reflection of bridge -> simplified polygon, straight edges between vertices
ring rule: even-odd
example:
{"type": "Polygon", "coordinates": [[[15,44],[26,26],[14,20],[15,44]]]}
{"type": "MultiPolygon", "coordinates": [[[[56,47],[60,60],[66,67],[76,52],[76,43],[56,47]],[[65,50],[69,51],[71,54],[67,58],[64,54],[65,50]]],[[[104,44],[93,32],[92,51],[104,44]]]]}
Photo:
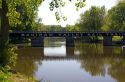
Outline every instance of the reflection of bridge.
{"type": "Polygon", "coordinates": [[[57,54],[56,55],[58,56],[48,56],[44,54],[44,48],[42,47],[30,47],[28,48],[21,48],[16,52],[20,55],[18,55],[19,57],[17,58],[28,59],[33,59],[31,58],[35,59],[39,59],[50,60],[65,60],[76,59],[80,58],[78,56],[74,55],[74,47],[66,47],[66,54],[63,55],[65,56],[61,56],[57,54]]]}
{"type": "Polygon", "coordinates": [[[76,55],[72,55],[74,56],[44,56],[43,59],[46,60],[76,60],[80,59],[80,57],[76,55]]]}
{"type": "Polygon", "coordinates": [[[108,54],[109,55],[103,54],[99,54],[101,55],[96,54],[92,55],[94,54],[84,55],[84,54],[80,56],[76,55],[70,56],[34,56],[36,55],[32,56],[28,56],[22,57],[24,56],[19,56],[18,58],[25,61],[26,60],[46,60],[47,62],[47,60],[51,61],[52,59],[52,61],[57,60],[76,60],[89,59],[89,60],[94,59],[102,59],[100,58],[104,59],[107,58],[120,59],[118,58],[123,59],[125,58],[125,55],[121,54],[123,55],[113,54],[114,55],[110,54],[112,55],[108,54]]]}
{"type": "Polygon", "coordinates": [[[42,60],[79,60],[81,58],[79,56],[75,55],[71,56],[42,56],[44,57],[40,56],[24,56],[26,57],[21,56],[17,57],[22,60],[24,59],[24,60],[28,59],[31,60],[29,59],[36,60],[34,59],[39,60],[37,59],[42,60]]]}
{"type": "Polygon", "coordinates": [[[122,53],[120,54],[116,54],[118,53],[113,54],[114,50],[113,52],[113,47],[107,48],[107,46],[104,46],[103,49],[103,53],[100,54],[96,53],[89,53],[89,52],[85,54],[77,55],[74,53],[74,47],[66,47],[66,55],[62,56],[61,56],[57,54],[56,55],[58,56],[49,56],[44,54],[44,48],[41,47],[37,48],[39,47],[35,47],[23,48],[18,50],[19,55],[18,55],[19,57],[18,58],[22,60],[26,60],[27,59],[32,60],[36,60],[34,59],[39,60],[74,60],[85,59],[89,58],[89,59],[93,58],[97,59],[104,58],[117,58],[115,59],[120,58],[125,58],[124,52],[125,54],[125,47],[122,53]]]}
{"type": "Polygon", "coordinates": [[[32,46],[44,46],[44,38],[47,37],[65,37],[66,39],[66,46],[74,46],[74,38],[81,38],[87,36],[101,36],[103,37],[103,41],[104,45],[111,45],[112,43],[112,36],[121,36],[123,37],[123,41],[121,42],[125,43],[125,39],[124,35],[125,37],[125,32],[100,32],[96,31],[98,32],[12,32],[10,33],[10,37],[14,37],[25,38],[31,38],[31,42],[32,46]]]}

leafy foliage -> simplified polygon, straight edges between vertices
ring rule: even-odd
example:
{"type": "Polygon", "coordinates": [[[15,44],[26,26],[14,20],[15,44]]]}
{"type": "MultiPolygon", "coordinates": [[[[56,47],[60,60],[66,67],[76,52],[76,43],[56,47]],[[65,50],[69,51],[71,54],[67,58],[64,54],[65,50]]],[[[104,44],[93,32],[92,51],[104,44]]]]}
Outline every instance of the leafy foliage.
{"type": "Polygon", "coordinates": [[[72,25],[67,25],[66,27],[66,31],[80,31],[80,28],[76,25],[70,26],[72,25]]]}
{"type": "Polygon", "coordinates": [[[38,7],[42,2],[42,0],[20,0],[22,1],[18,0],[15,0],[11,2],[8,2],[9,7],[9,11],[8,13],[10,25],[12,28],[10,29],[15,30],[33,30],[35,27],[35,20],[37,16],[37,13],[38,7]]]}
{"type": "Polygon", "coordinates": [[[85,2],[84,4],[85,0],[77,0],[76,4],[75,2],[76,10],[80,10],[79,9],[84,7],[85,6],[85,2]]]}
{"type": "MultiPolygon", "coordinates": [[[[46,0],[20,0],[22,1],[18,0],[9,0],[7,1],[9,9],[8,13],[9,21],[11,29],[12,30],[16,31],[21,30],[21,31],[24,30],[28,31],[28,30],[30,31],[36,29],[38,24],[36,22],[37,18],[36,20],[37,16],[37,11],[40,4],[44,1],[46,0]]],[[[53,0],[49,3],[50,7],[49,6],[50,11],[51,11],[55,12],[55,16],[58,22],[63,19],[65,21],[68,19],[63,15],[61,11],[61,7],[64,7],[66,3],[65,0],[53,0]]],[[[85,6],[85,0],[77,0],[75,4],[75,5],[77,9],[81,8],[85,6]]],[[[70,1],[72,0],[68,0],[70,1]]]]}
{"type": "Polygon", "coordinates": [[[125,30],[125,2],[119,2],[117,5],[110,10],[109,9],[108,15],[108,19],[107,24],[110,28],[110,30],[115,31],[119,31],[117,30],[121,31],[125,30]]]}
{"type": "Polygon", "coordinates": [[[17,46],[11,45],[7,45],[6,47],[2,48],[3,50],[4,51],[0,53],[4,55],[0,55],[0,65],[4,65],[2,66],[9,65],[15,65],[17,57],[17,54],[15,52],[17,48],[15,47],[17,46]]]}
{"type": "Polygon", "coordinates": [[[78,20],[78,24],[77,24],[81,29],[83,31],[97,31],[101,30],[101,28],[104,22],[103,22],[105,15],[105,7],[97,7],[93,6],[83,14],[80,15],[80,19],[78,20]]]}
{"type": "MultiPolygon", "coordinates": [[[[64,7],[66,3],[65,0],[53,0],[48,4],[50,5],[49,9],[51,10],[49,11],[54,11],[56,9],[55,13],[56,19],[59,23],[62,18],[65,22],[67,20],[66,16],[63,15],[61,11],[61,7],[64,7]]],[[[76,10],[80,10],[79,9],[84,7],[85,6],[85,2],[84,4],[85,0],[76,0],[75,5],[76,6],[76,10]]],[[[72,0],[68,0],[71,2],[72,2],[72,0]]]]}

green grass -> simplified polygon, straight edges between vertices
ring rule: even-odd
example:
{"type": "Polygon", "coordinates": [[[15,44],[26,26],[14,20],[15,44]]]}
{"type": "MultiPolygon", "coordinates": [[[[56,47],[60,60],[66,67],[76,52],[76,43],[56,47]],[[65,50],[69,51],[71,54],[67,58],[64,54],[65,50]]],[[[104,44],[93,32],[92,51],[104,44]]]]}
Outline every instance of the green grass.
{"type": "Polygon", "coordinates": [[[34,78],[25,76],[26,75],[22,75],[19,73],[15,73],[9,72],[9,69],[5,67],[0,67],[0,82],[37,82],[34,78]]]}

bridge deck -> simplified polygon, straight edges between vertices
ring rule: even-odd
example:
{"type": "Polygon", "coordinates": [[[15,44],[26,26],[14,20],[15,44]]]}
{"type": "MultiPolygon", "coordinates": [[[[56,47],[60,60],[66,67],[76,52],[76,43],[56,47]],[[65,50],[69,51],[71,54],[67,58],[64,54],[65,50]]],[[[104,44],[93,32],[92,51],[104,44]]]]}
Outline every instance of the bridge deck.
{"type": "Polygon", "coordinates": [[[30,32],[10,32],[9,35],[11,37],[77,37],[92,36],[125,36],[125,32],[32,32],[28,31],[30,32]]]}

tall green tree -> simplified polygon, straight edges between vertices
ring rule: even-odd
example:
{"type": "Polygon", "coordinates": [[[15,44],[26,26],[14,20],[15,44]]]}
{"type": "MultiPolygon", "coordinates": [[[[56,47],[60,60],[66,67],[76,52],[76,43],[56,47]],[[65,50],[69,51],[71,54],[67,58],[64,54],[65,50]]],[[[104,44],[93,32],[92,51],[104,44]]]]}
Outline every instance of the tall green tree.
{"type": "Polygon", "coordinates": [[[125,1],[123,1],[125,0],[121,1],[115,6],[110,10],[108,12],[108,20],[107,24],[110,28],[110,30],[115,31],[124,31],[125,29],[125,1]]]}
{"type": "Polygon", "coordinates": [[[5,52],[5,50],[4,50],[8,43],[8,40],[9,36],[8,38],[9,34],[9,20],[7,14],[8,10],[8,6],[6,2],[6,0],[2,0],[1,4],[2,2],[1,9],[1,24],[0,37],[0,64],[3,63],[3,62],[6,63],[7,61],[6,62],[7,59],[5,52]],[[5,62],[4,62],[4,61],[5,61],[5,62]]]}
{"type": "MultiPolygon", "coordinates": [[[[17,25],[22,23],[23,22],[27,22],[25,21],[20,20],[20,18],[27,18],[23,16],[21,16],[22,13],[26,12],[28,16],[30,16],[29,18],[35,18],[33,17],[34,15],[34,12],[35,14],[38,7],[42,0],[22,0],[24,1],[20,0],[22,1],[16,0],[3,0],[1,1],[0,2],[0,9],[1,13],[0,11],[1,17],[0,15],[1,20],[0,35],[0,64],[6,64],[10,62],[9,55],[11,53],[8,53],[8,49],[7,46],[8,48],[9,38],[9,33],[10,27],[16,26],[14,27],[18,28],[17,25]],[[24,7],[25,10],[23,10],[24,12],[20,12],[16,10],[18,10],[17,7],[18,5],[22,5],[20,6],[24,7]],[[28,4],[30,3],[32,2],[32,4],[28,4]],[[32,13],[33,15],[32,16],[31,15],[32,13]]],[[[32,21],[31,19],[30,21],[32,21]]]]}
{"type": "Polygon", "coordinates": [[[78,20],[78,24],[77,24],[81,29],[83,31],[100,31],[101,28],[104,22],[103,22],[105,15],[105,7],[104,6],[102,7],[97,7],[93,6],[83,14],[80,15],[80,19],[78,20]]]}
{"type": "MultiPolygon", "coordinates": [[[[37,13],[38,7],[42,2],[42,0],[21,0],[20,2],[20,0],[16,3],[18,3],[15,7],[17,14],[18,12],[20,16],[18,17],[19,23],[17,24],[12,24],[12,28],[10,29],[15,30],[28,30],[26,31],[30,30],[33,30],[34,29],[36,24],[34,23],[36,23],[37,13]]],[[[12,19],[11,22],[13,22],[12,19]]]]}

